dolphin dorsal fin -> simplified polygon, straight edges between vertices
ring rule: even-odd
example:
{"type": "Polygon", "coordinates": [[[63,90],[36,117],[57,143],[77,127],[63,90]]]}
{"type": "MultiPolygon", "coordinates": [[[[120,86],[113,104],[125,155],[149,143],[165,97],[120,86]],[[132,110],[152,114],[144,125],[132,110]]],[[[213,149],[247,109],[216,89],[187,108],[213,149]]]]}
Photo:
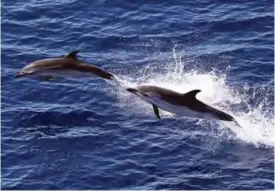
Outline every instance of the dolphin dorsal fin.
{"type": "Polygon", "coordinates": [[[66,55],[64,56],[67,58],[72,58],[76,60],[77,60],[77,55],[79,52],[79,50],[74,50],[76,51],[73,51],[69,53],[66,55]]]}
{"type": "Polygon", "coordinates": [[[197,89],[193,90],[192,90],[184,94],[183,95],[190,98],[195,99],[197,93],[201,92],[201,90],[197,89]]]}

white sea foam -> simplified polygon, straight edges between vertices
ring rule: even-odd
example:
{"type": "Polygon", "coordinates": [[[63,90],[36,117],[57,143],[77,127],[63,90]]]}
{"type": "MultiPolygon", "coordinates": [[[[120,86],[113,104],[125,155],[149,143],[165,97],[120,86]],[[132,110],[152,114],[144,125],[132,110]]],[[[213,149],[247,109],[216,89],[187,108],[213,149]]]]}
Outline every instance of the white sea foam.
{"type": "MultiPolygon", "coordinates": [[[[226,84],[227,75],[219,71],[203,72],[198,69],[184,70],[185,63],[181,61],[181,58],[177,58],[174,49],[174,62],[169,64],[169,68],[163,73],[157,72],[147,67],[144,69],[140,69],[139,75],[134,75],[130,73],[127,75],[119,75],[119,80],[122,88],[121,91],[116,91],[117,98],[120,99],[120,106],[135,108],[131,112],[137,112],[149,115],[153,115],[151,106],[138,98],[134,99],[130,94],[123,89],[123,87],[133,87],[139,84],[149,84],[167,88],[180,92],[186,92],[195,89],[200,89],[201,91],[197,96],[198,99],[206,103],[230,114],[239,122],[242,128],[235,125],[237,124],[226,122],[211,122],[210,124],[216,125],[223,131],[228,131],[229,128],[233,134],[228,133],[229,138],[239,140],[256,145],[274,146],[274,113],[273,106],[269,102],[267,93],[272,93],[272,91],[266,92],[260,92],[268,90],[260,87],[258,88],[249,87],[242,84],[238,87],[233,87],[226,84]]],[[[161,115],[168,117],[174,117],[167,112],[161,111],[161,115]]],[[[202,126],[205,124],[205,120],[199,120],[198,124],[202,126]]]]}

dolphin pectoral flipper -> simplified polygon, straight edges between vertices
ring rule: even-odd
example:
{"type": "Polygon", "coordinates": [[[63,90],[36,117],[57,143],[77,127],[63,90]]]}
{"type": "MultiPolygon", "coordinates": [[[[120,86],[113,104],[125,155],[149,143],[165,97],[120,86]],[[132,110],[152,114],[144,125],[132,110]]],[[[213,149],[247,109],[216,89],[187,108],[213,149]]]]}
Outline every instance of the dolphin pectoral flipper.
{"type": "Polygon", "coordinates": [[[159,114],[159,110],[158,107],[154,104],[152,104],[154,111],[154,112],[158,119],[161,119],[159,114]]]}
{"type": "Polygon", "coordinates": [[[49,81],[55,81],[56,79],[56,77],[48,75],[46,76],[41,77],[44,79],[42,80],[49,81]]]}

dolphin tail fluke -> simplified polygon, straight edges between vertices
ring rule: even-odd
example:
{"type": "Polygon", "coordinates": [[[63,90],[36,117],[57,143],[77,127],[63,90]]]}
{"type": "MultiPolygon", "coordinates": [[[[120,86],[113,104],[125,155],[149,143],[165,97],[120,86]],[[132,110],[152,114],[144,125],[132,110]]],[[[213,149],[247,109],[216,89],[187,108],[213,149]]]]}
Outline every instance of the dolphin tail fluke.
{"type": "Polygon", "coordinates": [[[234,117],[232,121],[235,123],[235,124],[241,128],[243,128],[238,121],[237,121],[234,117]]]}
{"type": "Polygon", "coordinates": [[[104,75],[102,77],[109,80],[114,80],[115,78],[115,76],[114,75],[110,73],[105,71],[104,75]]]}

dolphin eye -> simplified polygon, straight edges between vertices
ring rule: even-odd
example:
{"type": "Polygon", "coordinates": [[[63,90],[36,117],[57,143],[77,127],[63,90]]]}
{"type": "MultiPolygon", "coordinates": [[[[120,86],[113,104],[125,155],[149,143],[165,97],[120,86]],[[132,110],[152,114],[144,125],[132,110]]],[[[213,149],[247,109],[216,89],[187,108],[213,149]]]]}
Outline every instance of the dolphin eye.
{"type": "Polygon", "coordinates": [[[27,75],[30,75],[36,73],[33,71],[24,71],[23,73],[27,75]]]}

